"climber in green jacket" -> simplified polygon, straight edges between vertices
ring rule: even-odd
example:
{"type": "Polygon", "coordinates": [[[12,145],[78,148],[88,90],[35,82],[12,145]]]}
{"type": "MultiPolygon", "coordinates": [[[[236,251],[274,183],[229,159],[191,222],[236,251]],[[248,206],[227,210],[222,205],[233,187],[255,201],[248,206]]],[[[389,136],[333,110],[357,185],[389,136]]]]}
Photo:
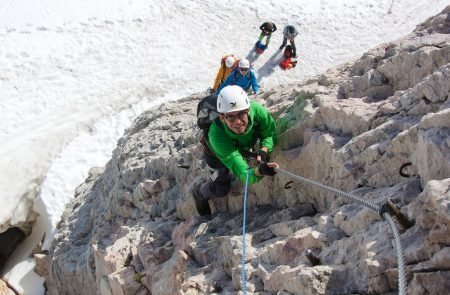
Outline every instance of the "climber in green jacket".
{"type": "Polygon", "coordinates": [[[241,87],[234,85],[223,88],[217,98],[217,104],[218,118],[211,124],[206,141],[204,141],[205,152],[204,156],[212,174],[207,181],[193,185],[193,194],[198,213],[202,215],[210,215],[211,211],[208,203],[209,199],[224,197],[228,194],[231,188],[232,174],[245,183],[248,170],[249,177],[248,179],[249,185],[258,182],[265,176],[272,176],[276,173],[274,168],[278,167],[277,163],[267,163],[268,155],[273,150],[275,133],[275,122],[266,108],[254,101],[250,101],[246,93],[241,87]],[[245,158],[251,155],[255,158],[260,165],[256,168],[250,168],[245,158]],[[259,149],[256,154],[251,152],[259,139],[259,149]]]}

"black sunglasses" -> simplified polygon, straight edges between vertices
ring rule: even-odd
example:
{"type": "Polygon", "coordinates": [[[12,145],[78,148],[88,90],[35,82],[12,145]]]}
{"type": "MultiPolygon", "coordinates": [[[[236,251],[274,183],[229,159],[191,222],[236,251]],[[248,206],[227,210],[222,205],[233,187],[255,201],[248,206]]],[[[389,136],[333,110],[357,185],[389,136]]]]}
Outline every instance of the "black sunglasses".
{"type": "Polygon", "coordinates": [[[248,68],[239,68],[240,71],[245,72],[249,70],[248,68]]]}
{"type": "Polygon", "coordinates": [[[224,114],[224,119],[231,123],[235,121],[238,117],[242,122],[246,117],[247,119],[248,114],[248,110],[244,110],[246,111],[242,111],[234,115],[228,115],[224,114]]]}

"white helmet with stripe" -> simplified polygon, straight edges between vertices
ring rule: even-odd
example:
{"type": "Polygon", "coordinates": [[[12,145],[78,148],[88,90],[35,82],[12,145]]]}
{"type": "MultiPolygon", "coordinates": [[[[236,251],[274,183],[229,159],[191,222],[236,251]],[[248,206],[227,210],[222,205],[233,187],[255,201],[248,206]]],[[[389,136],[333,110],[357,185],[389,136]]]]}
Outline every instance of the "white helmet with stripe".
{"type": "Polygon", "coordinates": [[[217,103],[217,109],[219,113],[225,113],[239,111],[249,109],[250,105],[248,96],[246,92],[239,86],[235,85],[230,85],[232,86],[227,86],[223,88],[220,92],[218,96],[217,103]]]}

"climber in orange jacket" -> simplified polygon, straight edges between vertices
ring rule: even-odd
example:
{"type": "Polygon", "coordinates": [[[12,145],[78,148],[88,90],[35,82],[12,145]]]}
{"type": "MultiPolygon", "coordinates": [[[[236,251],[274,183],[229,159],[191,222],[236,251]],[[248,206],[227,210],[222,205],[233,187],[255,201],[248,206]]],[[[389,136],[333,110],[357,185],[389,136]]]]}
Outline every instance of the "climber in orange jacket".
{"type": "Polygon", "coordinates": [[[284,59],[281,63],[280,61],[280,67],[285,70],[287,70],[291,69],[296,66],[297,62],[297,61],[294,55],[292,46],[291,45],[287,45],[284,52],[284,59]]]}
{"type": "Polygon", "coordinates": [[[238,62],[239,62],[235,56],[231,54],[231,55],[224,56],[221,60],[221,65],[218,72],[216,76],[215,82],[213,87],[213,91],[216,92],[220,85],[220,84],[224,82],[229,75],[237,66],[238,62]]]}

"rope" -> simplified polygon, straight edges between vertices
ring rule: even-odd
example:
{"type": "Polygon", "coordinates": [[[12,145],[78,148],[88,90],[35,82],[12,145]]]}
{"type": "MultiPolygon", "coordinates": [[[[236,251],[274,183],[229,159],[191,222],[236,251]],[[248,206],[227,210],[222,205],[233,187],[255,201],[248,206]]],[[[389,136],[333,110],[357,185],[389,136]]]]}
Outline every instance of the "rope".
{"type": "Polygon", "coordinates": [[[398,288],[399,290],[399,295],[406,295],[406,275],[404,257],[403,250],[398,230],[391,216],[388,212],[381,211],[382,207],[363,199],[346,192],[341,191],[336,189],[322,184],[313,180],[296,175],[292,173],[279,168],[275,168],[276,171],[296,179],[318,187],[346,198],[350,199],[371,209],[376,212],[380,213],[381,216],[387,220],[390,227],[393,233],[396,245],[396,249],[398,262],[399,284],[398,288]]]}
{"type": "Polygon", "coordinates": [[[386,212],[382,215],[388,222],[390,226],[394,236],[394,238],[396,245],[396,249],[398,262],[399,282],[399,294],[402,295],[406,294],[406,273],[405,266],[403,249],[399,233],[393,220],[390,214],[386,212]]]}
{"type": "Polygon", "coordinates": [[[249,169],[247,169],[245,187],[244,191],[243,212],[243,223],[242,227],[243,231],[242,236],[242,262],[241,260],[242,265],[241,270],[242,288],[243,294],[246,295],[246,279],[245,264],[246,240],[246,211],[247,201],[248,185],[249,173],[249,169]]]}

